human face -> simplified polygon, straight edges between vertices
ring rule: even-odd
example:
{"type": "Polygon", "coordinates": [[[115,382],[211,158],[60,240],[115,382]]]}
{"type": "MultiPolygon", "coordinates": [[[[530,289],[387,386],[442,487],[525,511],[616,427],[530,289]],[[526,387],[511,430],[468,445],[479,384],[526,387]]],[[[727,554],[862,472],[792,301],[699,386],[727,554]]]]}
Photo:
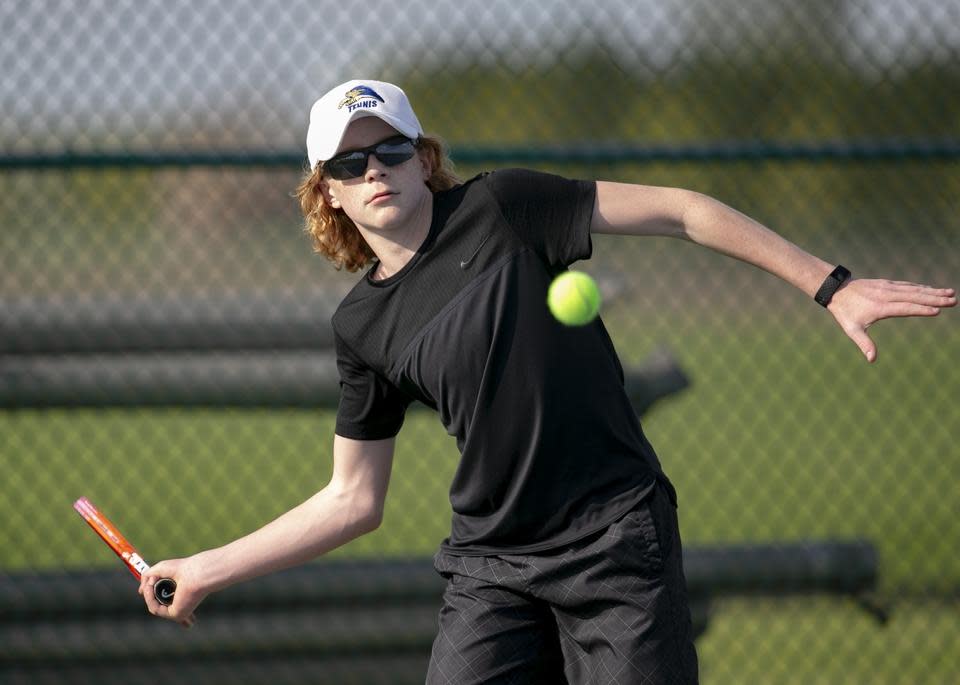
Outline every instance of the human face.
{"type": "MultiPolygon", "coordinates": [[[[425,183],[429,176],[429,169],[419,154],[404,162],[388,167],[374,153],[368,157],[365,171],[355,178],[335,179],[324,173],[325,200],[335,209],[342,209],[361,230],[383,231],[405,226],[422,219],[425,206],[429,206],[430,192],[425,183]]],[[[350,123],[336,154],[364,149],[400,135],[393,127],[377,117],[365,117],[350,123]]]]}

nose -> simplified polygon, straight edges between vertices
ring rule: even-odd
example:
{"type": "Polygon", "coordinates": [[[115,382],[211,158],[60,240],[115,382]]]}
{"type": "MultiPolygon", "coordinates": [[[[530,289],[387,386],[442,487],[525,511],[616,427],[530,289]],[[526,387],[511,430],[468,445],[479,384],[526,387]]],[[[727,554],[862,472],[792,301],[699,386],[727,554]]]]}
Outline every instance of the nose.
{"type": "Polygon", "coordinates": [[[376,155],[372,153],[368,155],[367,162],[367,167],[364,175],[367,180],[372,180],[382,176],[386,173],[386,167],[376,156],[376,155]]]}

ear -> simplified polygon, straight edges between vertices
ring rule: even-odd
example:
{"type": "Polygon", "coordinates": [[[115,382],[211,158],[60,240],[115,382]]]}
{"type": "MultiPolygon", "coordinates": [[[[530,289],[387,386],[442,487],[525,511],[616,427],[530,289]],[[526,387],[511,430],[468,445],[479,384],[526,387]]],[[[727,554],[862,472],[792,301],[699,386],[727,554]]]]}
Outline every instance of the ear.
{"type": "Polygon", "coordinates": [[[336,193],[330,186],[326,179],[322,179],[320,182],[321,191],[325,202],[329,206],[334,209],[341,209],[342,207],[336,193]]]}
{"type": "Polygon", "coordinates": [[[432,166],[429,154],[419,150],[418,155],[421,164],[422,174],[424,182],[428,182],[432,174],[432,166]]]}

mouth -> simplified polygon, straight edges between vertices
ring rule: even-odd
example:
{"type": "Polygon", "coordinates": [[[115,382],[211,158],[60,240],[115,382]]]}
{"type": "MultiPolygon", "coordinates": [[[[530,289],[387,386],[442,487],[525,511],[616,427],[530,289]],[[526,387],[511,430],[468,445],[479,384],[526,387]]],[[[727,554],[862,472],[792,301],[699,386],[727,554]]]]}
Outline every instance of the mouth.
{"type": "Polygon", "coordinates": [[[390,191],[382,191],[374,195],[368,200],[368,204],[376,204],[389,198],[397,193],[390,191]]]}

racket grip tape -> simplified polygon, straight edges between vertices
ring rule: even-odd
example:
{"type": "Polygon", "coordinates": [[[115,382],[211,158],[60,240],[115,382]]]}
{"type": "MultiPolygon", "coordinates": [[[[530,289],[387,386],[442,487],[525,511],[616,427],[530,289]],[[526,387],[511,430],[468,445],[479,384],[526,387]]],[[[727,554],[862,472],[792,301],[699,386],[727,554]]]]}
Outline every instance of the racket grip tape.
{"type": "Polygon", "coordinates": [[[156,582],[153,589],[155,597],[160,604],[166,606],[170,606],[173,602],[176,586],[176,582],[170,578],[162,578],[156,582]]]}

